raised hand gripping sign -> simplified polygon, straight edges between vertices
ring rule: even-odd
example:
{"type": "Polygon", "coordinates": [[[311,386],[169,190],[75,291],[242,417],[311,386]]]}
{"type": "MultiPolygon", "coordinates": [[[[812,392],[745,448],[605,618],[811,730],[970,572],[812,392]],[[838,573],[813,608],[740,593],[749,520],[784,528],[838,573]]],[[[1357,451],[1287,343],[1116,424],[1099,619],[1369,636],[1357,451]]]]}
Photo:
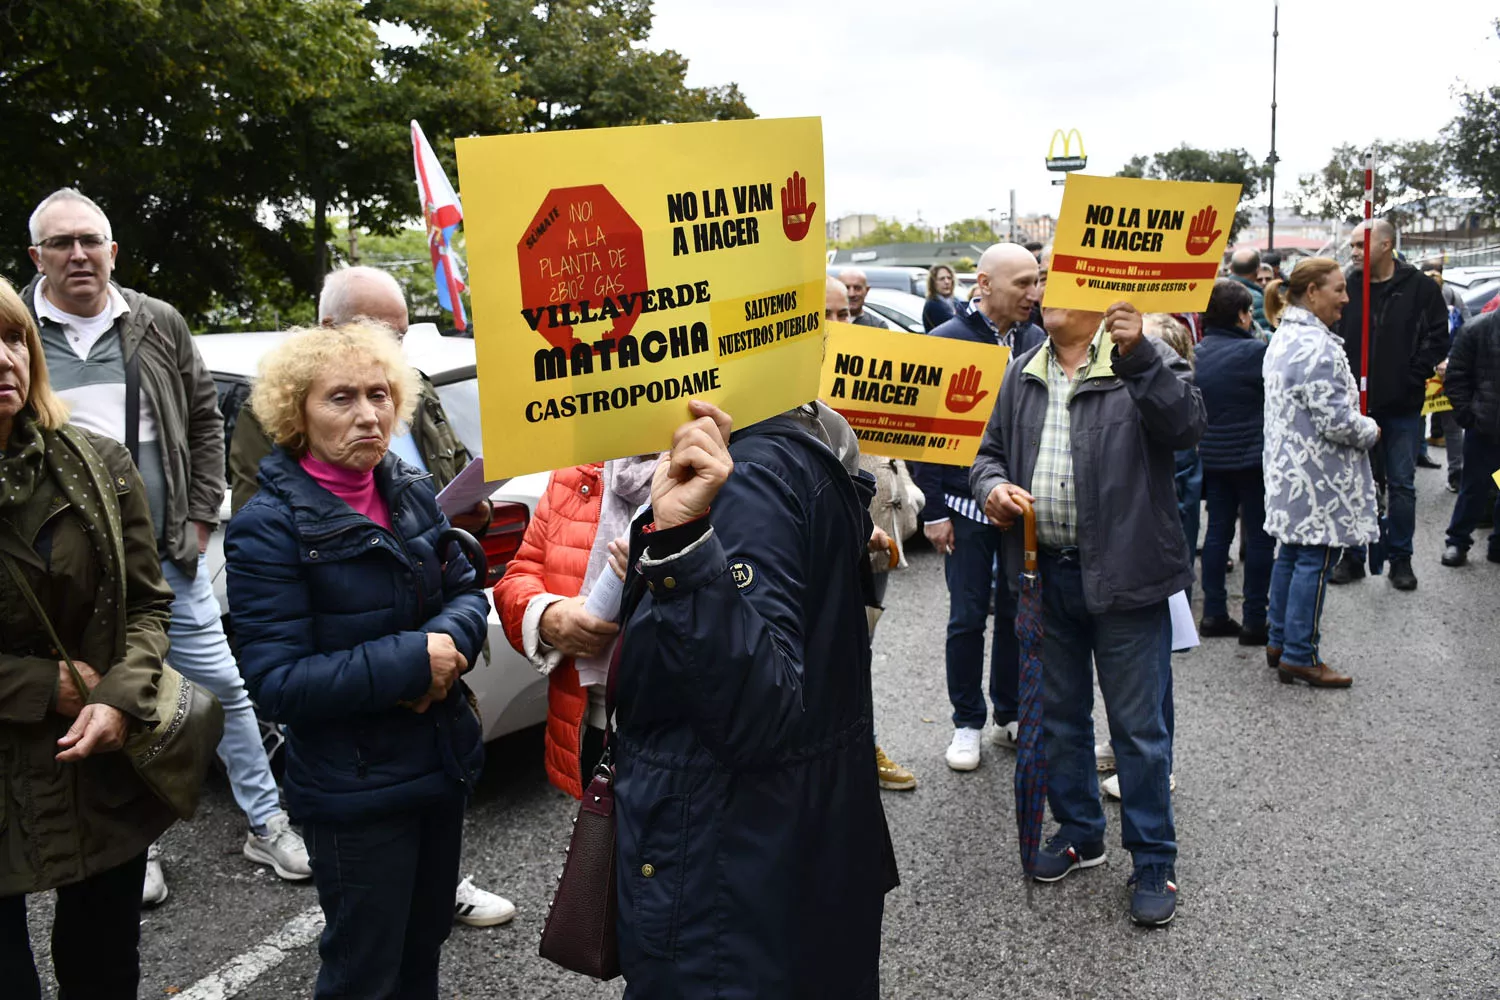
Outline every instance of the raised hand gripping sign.
{"type": "Polygon", "coordinates": [[[830,324],[819,397],[846,418],[857,435],[862,454],[966,466],[972,464],[996,399],[1009,355],[1009,348],[834,322],[830,324]]]}
{"type": "Polygon", "coordinates": [[[1074,174],[1068,176],[1055,238],[1043,307],[1104,311],[1111,304],[1125,299],[1144,312],[1200,312],[1206,307],[1219,267],[1240,196],[1240,185],[1196,182],[1174,182],[1074,174]]]}
{"type": "Polygon", "coordinates": [[[821,361],[825,275],[821,127],[818,118],[719,122],[499,136],[457,140],[465,212],[487,476],[504,477],[664,449],[695,397],[716,403],[742,427],[815,398],[821,361]]]}

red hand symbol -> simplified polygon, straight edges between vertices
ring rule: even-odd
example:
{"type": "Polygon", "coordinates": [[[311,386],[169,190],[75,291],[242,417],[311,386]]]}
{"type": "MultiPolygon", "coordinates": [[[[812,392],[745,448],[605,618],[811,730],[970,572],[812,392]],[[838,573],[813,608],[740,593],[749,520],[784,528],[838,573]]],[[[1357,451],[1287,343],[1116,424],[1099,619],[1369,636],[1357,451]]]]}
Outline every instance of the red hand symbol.
{"type": "Polygon", "coordinates": [[[1208,252],[1223,230],[1215,228],[1217,220],[1217,211],[1211,206],[1207,206],[1194,216],[1190,224],[1186,241],[1187,252],[1195,256],[1201,256],[1208,252]]]}
{"type": "Polygon", "coordinates": [[[788,239],[794,242],[799,242],[805,238],[810,227],[817,207],[816,203],[808,204],[806,179],[801,176],[799,172],[795,171],[781,191],[784,232],[788,239]]]}
{"type": "Polygon", "coordinates": [[[988,390],[979,389],[983,375],[976,366],[971,365],[966,368],[955,372],[950,380],[946,401],[947,408],[953,413],[966,413],[972,410],[989,394],[988,390]]]}

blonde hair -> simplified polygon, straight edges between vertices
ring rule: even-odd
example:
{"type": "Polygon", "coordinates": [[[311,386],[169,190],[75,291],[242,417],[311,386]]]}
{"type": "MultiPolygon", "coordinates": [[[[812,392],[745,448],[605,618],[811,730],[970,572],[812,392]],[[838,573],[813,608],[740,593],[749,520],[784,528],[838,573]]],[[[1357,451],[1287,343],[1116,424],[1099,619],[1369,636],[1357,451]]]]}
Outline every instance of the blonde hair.
{"type": "Polygon", "coordinates": [[[1273,328],[1279,325],[1281,317],[1288,305],[1287,296],[1287,284],[1280,278],[1273,280],[1266,285],[1263,291],[1263,311],[1268,322],[1273,328]]]}
{"type": "Polygon", "coordinates": [[[57,430],[68,421],[68,407],[52,390],[43,348],[36,323],[20,296],[5,279],[0,278],[0,328],[18,328],[23,332],[29,356],[29,386],[26,406],[35,416],[37,424],[44,429],[57,430]]]}
{"type": "Polygon", "coordinates": [[[1150,313],[1143,317],[1144,332],[1163,341],[1191,366],[1194,362],[1194,350],[1192,336],[1187,327],[1179,320],[1167,313],[1150,313]]]}
{"type": "Polygon", "coordinates": [[[372,361],[384,369],[398,421],[407,422],[414,411],[420,390],[417,377],[405,359],[393,332],[383,324],[361,320],[340,326],[297,329],[261,360],[260,374],[249,396],[249,405],[272,440],[299,458],[307,451],[305,405],[313,383],[324,374],[350,362],[372,361]]]}

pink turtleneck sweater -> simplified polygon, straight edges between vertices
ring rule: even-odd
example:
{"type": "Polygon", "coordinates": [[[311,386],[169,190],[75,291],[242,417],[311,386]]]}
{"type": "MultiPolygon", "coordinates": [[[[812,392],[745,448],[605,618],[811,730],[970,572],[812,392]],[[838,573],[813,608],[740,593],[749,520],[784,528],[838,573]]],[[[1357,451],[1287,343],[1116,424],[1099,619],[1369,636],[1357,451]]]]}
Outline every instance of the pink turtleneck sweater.
{"type": "Polygon", "coordinates": [[[300,459],[300,465],[318,484],[346,503],[354,510],[390,531],[392,524],[387,504],[377,491],[372,470],[363,472],[332,465],[318,460],[308,454],[300,459]]]}

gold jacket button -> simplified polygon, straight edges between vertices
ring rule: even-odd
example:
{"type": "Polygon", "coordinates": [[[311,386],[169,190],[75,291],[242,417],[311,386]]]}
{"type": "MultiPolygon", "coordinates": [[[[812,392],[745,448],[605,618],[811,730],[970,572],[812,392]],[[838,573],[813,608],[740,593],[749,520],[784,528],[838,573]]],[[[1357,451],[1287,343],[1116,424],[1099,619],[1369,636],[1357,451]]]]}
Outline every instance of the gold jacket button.
{"type": "Polygon", "coordinates": [[[664,586],[669,590],[675,589],[677,584],[675,578],[668,576],[662,580],[664,586]]]}
{"type": "Polygon", "coordinates": [[[643,865],[641,868],[641,873],[644,878],[652,878],[655,874],[655,870],[654,866],[648,863],[643,865]]]}

